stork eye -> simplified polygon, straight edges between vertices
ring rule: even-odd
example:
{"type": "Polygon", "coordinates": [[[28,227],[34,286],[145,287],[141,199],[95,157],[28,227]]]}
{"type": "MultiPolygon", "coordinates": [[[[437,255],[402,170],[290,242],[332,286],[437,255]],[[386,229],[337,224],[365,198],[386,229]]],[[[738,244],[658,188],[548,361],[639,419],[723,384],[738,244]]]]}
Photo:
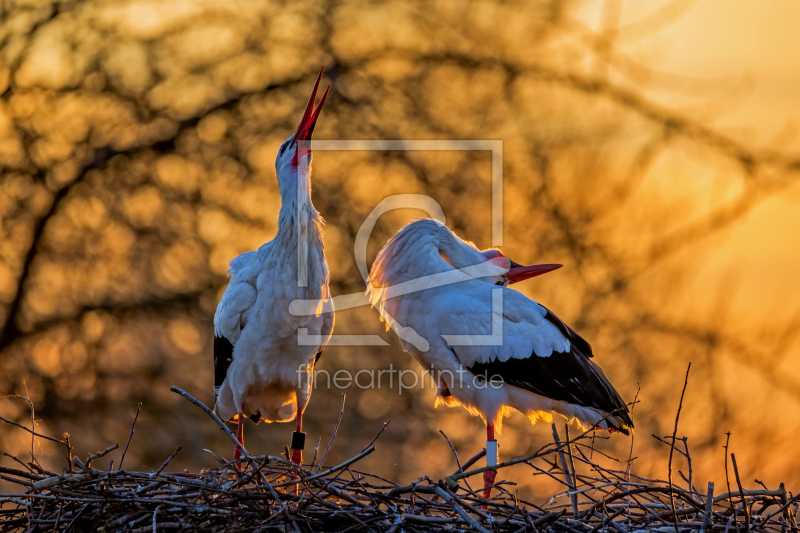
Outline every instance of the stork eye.
{"type": "Polygon", "coordinates": [[[288,143],[284,143],[281,147],[280,151],[280,155],[283,155],[288,145],[288,143]]]}
{"type": "Polygon", "coordinates": [[[494,284],[498,286],[503,286],[504,282],[503,281],[499,281],[494,284]]]}

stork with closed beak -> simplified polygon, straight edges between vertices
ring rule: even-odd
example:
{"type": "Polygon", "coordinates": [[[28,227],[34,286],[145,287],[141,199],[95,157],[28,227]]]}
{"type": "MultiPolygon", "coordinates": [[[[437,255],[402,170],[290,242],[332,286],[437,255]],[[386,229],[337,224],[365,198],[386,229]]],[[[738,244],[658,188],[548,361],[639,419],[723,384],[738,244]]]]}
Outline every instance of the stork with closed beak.
{"type": "MultiPolygon", "coordinates": [[[[232,276],[217,308],[214,320],[215,332],[214,353],[216,412],[224,421],[237,421],[237,439],[243,444],[243,420],[246,415],[257,424],[259,420],[284,422],[297,420],[292,440],[291,461],[301,465],[305,436],[302,430],[302,417],[312,390],[314,365],[328,342],[333,328],[334,316],[329,290],[329,272],[323,247],[322,228],[323,220],[311,202],[311,137],[330,87],[326,88],[318,105],[314,106],[322,74],[321,70],[297,130],[281,145],[276,160],[276,170],[281,199],[277,235],[257,250],[245,252],[233,259],[228,272],[232,276]],[[289,314],[289,304],[296,299],[321,301],[316,313],[300,316],[289,314]]],[[[240,453],[237,447],[233,457],[238,461],[240,453]]]]}
{"type": "MultiPolygon", "coordinates": [[[[479,251],[472,243],[463,241],[437,220],[419,219],[405,225],[380,251],[370,273],[367,294],[383,319],[400,337],[403,348],[421,364],[438,385],[436,405],[463,406],[487,424],[486,466],[494,466],[498,463],[496,434],[501,432],[503,419],[517,409],[534,423],[539,420],[551,421],[554,412],[583,428],[591,427],[628,434],[633,425],[627,406],[596,363],[590,345],[548,309],[506,286],[557,269],[562,265],[539,265],[524,267],[509,260],[498,250],[479,251]]],[[[497,471],[486,471],[484,475],[484,498],[490,498],[497,471]]]]}

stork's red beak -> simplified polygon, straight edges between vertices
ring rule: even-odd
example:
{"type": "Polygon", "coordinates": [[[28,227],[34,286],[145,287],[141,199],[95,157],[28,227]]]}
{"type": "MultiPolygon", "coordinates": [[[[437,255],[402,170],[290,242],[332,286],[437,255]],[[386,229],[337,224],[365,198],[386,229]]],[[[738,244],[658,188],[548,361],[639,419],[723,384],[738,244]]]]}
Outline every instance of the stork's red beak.
{"type": "Polygon", "coordinates": [[[315,110],[314,105],[318,89],[324,69],[321,69],[299,125],[292,139],[291,146],[297,142],[310,141],[312,136],[317,119],[329,91],[331,85],[329,84],[322,96],[320,101],[315,110]]]}
{"type": "Polygon", "coordinates": [[[508,274],[509,285],[511,284],[544,274],[561,268],[564,265],[558,264],[547,264],[527,266],[520,265],[512,261],[508,274]]]}

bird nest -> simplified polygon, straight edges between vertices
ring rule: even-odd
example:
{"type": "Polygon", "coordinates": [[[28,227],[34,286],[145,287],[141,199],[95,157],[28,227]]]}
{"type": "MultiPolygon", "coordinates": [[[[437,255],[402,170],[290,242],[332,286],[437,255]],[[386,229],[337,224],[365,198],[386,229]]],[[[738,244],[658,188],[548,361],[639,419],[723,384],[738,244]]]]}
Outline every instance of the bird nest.
{"type": "MultiPolygon", "coordinates": [[[[336,466],[322,466],[333,437],[317,462],[317,451],[310,466],[298,467],[283,457],[243,455],[239,469],[235,463],[220,459],[220,466],[197,473],[166,471],[177,451],[154,472],[133,472],[122,469],[127,443],[118,469],[101,470],[91,464],[119,446],[115,445],[84,459],[73,457],[69,441],[45,436],[14,422],[2,419],[36,436],[65,445],[71,459],[71,469],[60,474],[43,469],[35,460],[26,463],[15,458],[23,469],[0,467],[0,478],[20,488],[12,493],[0,494],[0,530],[140,532],[175,531],[271,531],[294,532],[372,531],[379,532],[476,531],[557,533],[644,532],[670,533],[690,530],[732,532],[749,531],[799,533],[795,520],[799,497],[790,495],[782,485],[777,489],[743,490],[736,470],[736,490],[715,496],[712,482],[704,494],[695,489],[690,475],[682,483],[641,478],[624,469],[609,469],[591,460],[591,434],[561,441],[554,425],[554,441],[531,455],[506,461],[496,466],[499,481],[507,467],[522,464],[532,469],[533,475],[553,478],[565,488],[541,506],[518,499],[510,482],[500,480],[494,487],[494,496],[487,501],[469,483],[482,490],[482,468],[472,468],[485,451],[463,463],[455,473],[439,481],[425,477],[405,486],[358,469],[358,461],[374,451],[379,434],[360,453],[336,466]]],[[[209,408],[180,389],[172,389],[206,411],[235,443],[235,437],[209,408]]],[[[690,458],[686,439],[663,439],[670,447],[670,472],[673,451],[690,458]]]]}

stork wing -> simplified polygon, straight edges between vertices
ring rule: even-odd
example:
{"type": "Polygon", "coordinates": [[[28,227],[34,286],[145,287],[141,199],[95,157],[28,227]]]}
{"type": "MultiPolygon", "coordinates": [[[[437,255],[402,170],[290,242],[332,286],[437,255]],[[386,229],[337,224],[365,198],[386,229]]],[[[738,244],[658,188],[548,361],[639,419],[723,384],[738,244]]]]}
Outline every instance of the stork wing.
{"type": "Polygon", "coordinates": [[[249,266],[249,262],[255,257],[255,252],[245,252],[232,260],[230,264],[230,272],[234,273],[217,307],[214,320],[215,330],[214,353],[215,392],[222,385],[233,356],[233,348],[239,338],[241,330],[244,326],[249,312],[256,300],[257,291],[243,271],[249,266]]]}
{"type": "Polygon", "coordinates": [[[249,266],[252,260],[256,257],[257,251],[247,251],[242,253],[234,258],[229,262],[229,267],[228,274],[234,275],[240,272],[249,266]]]}
{"type": "Polygon", "coordinates": [[[320,358],[330,339],[334,325],[335,314],[332,310],[331,312],[322,314],[323,321],[320,334],[325,339],[315,356],[314,365],[316,365],[320,358]]]}
{"type": "Polygon", "coordinates": [[[564,337],[582,353],[587,357],[592,358],[594,355],[590,344],[559,318],[543,305],[537,304],[546,311],[545,319],[557,327],[564,337]]]}
{"type": "Polygon", "coordinates": [[[484,363],[476,363],[466,369],[476,375],[484,377],[487,381],[500,379],[506,383],[552,399],[586,407],[591,407],[608,414],[612,414],[621,420],[624,426],[619,426],[613,417],[608,418],[609,425],[628,435],[627,427],[633,426],[624,402],[600,368],[573,344],[569,352],[555,352],[547,357],[541,357],[533,353],[525,359],[512,358],[504,362],[497,360],[484,363]]]}
{"type": "MultiPolygon", "coordinates": [[[[226,337],[217,337],[215,334],[214,343],[214,374],[215,378],[214,385],[214,390],[217,391],[222,385],[226,377],[228,369],[232,361],[233,355],[233,345],[226,337]]],[[[215,398],[216,401],[216,393],[215,398]]]]}
{"type": "Polygon", "coordinates": [[[502,343],[498,345],[453,345],[451,349],[464,367],[477,376],[483,376],[485,380],[501,379],[506,383],[548,398],[594,409],[613,415],[620,420],[609,417],[609,425],[624,433],[633,426],[625,403],[603,372],[590,358],[592,354],[590,345],[550,311],[515,290],[503,289],[503,305],[492,307],[490,293],[500,289],[484,284],[477,285],[468,283],[459,290],[460,297],[444,299],[450,302],[441,310],[462,324],[463,333],[471,335],[492,333],[498,335],[491,327],[492,316],[502,318],[502,343]]]}

